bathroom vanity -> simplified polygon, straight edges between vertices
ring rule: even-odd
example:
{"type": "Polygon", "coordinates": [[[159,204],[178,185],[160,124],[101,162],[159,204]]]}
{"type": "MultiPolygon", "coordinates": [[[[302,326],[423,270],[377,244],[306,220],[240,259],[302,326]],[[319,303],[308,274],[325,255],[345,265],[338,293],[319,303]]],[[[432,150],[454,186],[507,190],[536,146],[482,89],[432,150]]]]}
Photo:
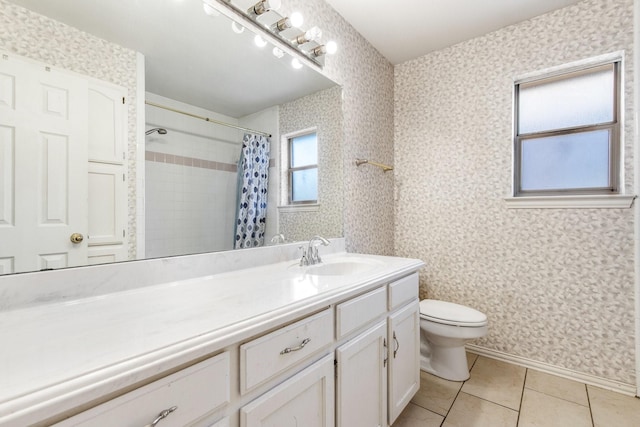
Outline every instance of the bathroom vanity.
{"type": "MultiPolygon", "coordinates": [[[[44,302],[45,296],[0,311],[0,383],[0,426],[52,425],[63,426],[242,426],[387,426],[393,422],[419,388],[419,316],[417,271],[424,263],[412,259],[339,253],[326,255],[322,264],[300,268],[290,249],[279,261],[244,269],[231,269],[212,274],[138,287],[133,286],[81,295],[69,288],[44,302]]],[[[251,249],[239,256],[252,256],[251,249]]],[[[235,264],[224,259],[218,263],[235,264]]]]}

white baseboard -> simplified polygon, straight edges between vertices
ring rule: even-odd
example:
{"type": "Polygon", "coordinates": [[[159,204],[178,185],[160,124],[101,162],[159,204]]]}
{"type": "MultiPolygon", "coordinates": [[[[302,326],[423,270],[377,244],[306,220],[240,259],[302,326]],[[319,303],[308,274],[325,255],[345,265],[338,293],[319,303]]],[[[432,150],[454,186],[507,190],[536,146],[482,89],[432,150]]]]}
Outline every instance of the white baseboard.
{"type": "Polygon", "coordinates": [[[587,374],[556,366],[522,357],[486,348],[471,344],[465,346],[468,352],[533,369],[565,378],[628,395],[632,396],[636,396],[636,385],[624,383],[587,374]]]}

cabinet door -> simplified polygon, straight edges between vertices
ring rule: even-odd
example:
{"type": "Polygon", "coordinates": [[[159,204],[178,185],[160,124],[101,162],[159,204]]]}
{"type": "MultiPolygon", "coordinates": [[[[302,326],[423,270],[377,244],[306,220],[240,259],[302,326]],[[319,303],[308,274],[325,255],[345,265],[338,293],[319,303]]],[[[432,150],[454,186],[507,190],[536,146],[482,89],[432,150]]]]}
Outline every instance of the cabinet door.
{"type": "Polygon", "coordinates": [[[388,371],[389,379],[389,424],[393,423],[413,397],[420,387],[419,344],[419,302],[416,300],[390,315],[388,324],[389,328],[389,367],[388,371]]]}
{"type": "Polygon", "coordinates": [[[387,357],[387,331],[386,322],[383,321],[349,341],[337,349],[337,427],[367,427],[386,426],[387,414],[387,375],[386,371],[387,357]]]}
{"type": "Polygon", "coordinates": [[[242,408],[240,412],[241,419],[240,423],[241,427],[334,427],[334,360],[333,355],[328,355],[322,359],[242,408]]]}

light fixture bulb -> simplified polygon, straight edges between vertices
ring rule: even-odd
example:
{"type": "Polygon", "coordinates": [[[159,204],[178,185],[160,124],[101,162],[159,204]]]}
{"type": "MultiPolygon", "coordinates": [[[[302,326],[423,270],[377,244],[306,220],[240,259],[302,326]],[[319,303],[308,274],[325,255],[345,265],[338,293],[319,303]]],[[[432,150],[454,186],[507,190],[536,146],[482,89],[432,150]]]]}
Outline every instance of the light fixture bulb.
{"type": "Polygon", "coordinates": [[[210,0],[204,0],[203,3],[203,9],[206,15],[216,17],[220,15],[220,12],[216,9],[210,4],[210,0]]]}
{"type": "Polygon", "coordinates": [[[254,38],[254,42],[256,45],[257,46],[261,48],[267,45],[267,41],[263,39],[260,35],[256,35],[254,38]]]}
{"type": "Polygon", "coordinates": [[[328,41],[325,46],[327,54],[332,55],[336,53],[338,48],[337,43],[334,41],[328,41]]]}
{"type": "Polygon", "coordinates": [[[289,18],[292,27],[298,28],[303,25],[304,21],[304,19],[301,13],[297,12],[293,12],[289,18]]]}
{"type": "Polygon", "coordinates": [[[312,41],[316,41],[320,39],[322,35],[322,31],[317,27],[313,27],[304,33],[299,35],[292,40],[291,39],[291,43],[299,45],[303,45],[304,44],[312,41]]]}
{"type": "Polygon", "coordinates": [[[298,69],[302,68],[303,64],[296,58],[293,58],[291,62],[291,64],[294,69],[298,69]]]}
{"type": "Polygon", "coordinates": [[[240,34],[244,32],[245,28],[241,25],[234,21],[231,23],[231,27],[233,31],[237,34],[240,34]]]}
{"type": "Polygon", "coordinates": [[[273,55],[276,57],[280,59],[281,58],[284,56],[284,52],[279,48],[278,47],[274,47],[272,51],[273,55]]]}
{"type": "Polygon", "coordinates": [[[269,10],[278,10],[281,6],[281,0],[267,0],[267,2],[269,5],[269,10]]]}
{"type": "Polygon", "coordinates": [[[317,27],[313,27],[308,30],[307,31],[304,36],[307,41],[315,41],[319,40],[322,35],[322,31],[317,27]]]}

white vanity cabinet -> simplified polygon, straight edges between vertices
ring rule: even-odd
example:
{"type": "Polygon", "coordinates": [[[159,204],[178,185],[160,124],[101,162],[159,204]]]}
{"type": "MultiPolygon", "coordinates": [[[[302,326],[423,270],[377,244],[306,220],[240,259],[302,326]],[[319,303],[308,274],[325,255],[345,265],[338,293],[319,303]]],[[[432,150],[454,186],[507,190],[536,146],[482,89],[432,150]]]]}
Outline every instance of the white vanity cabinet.
{"type": "MultiPolygon", "coordinates": [[[[94,312],[117,311],[124,297],[129,308],[145,307],[150,299],[157,304],[183,302],[179,309],[163,311],[153,316],[131,316],[120,323],[149,332],[149,340],[172,336],[145,353],[140,346],[125,363],[108,357],[91,362],[100,369],[76,371],[71,379],[82,386],[65,385],[63,393],[53,390],[50,398],[21,405],[24,413],[10,412],[12,407],[0,401],[0,427],[21,425],[103,427],[187,427],[389,427],[404,409],[419,387],[419,327],[418,276],[415,272],[422,264],[417,260],[392,259],[398,263],[369,276],[304,278],[295,281],[283,274],[281,283],[285,302],[263,306],[214,307],[220,292],[230,301],[243,301],[237,282],[252,284],[255,270],[244,280],[240,274],[227,282],[209,278],[180,285],[153,288],[153,292],[119,293],[78,303],[72,306],[85,317],[86,329],[107,328],[101,317],[90,316],[94,312]]],[[[11,377],[17,394],[13,399],[18,403],[21,374],[11,377]]],[[[64,366],[59,355],[51,359],[58,364],[51,369],[57,374],[64,366]]],[[[144,344],[128,340],[112,341],[109,346],[144,344]]],[[[63,326],[73,331],[66,318],[78,318],[61,311],[63,326]]],[[[58,310],[63,309],[48,305],[41,310],[58,310]]],[[[94,357],[102,357],[102,352],[93,351],[94,357]]]]}
{"type": "MultiPolygon", "coordinates": [[[[386,288],[382,288],[337,306],[337,313],[357,305],[360,319],[374,319],[379,317],[379,291],[388,289],[388,314],[377,324],[356,336],[337,348],[336,417],[338,427],[376,426],[386,426],[392,424],[409,402],[420,387],[419,349],[419,321],[418,274],[413,274],[390,284],[386,288]],[[360,310],[368,306],[370,310],[360,310]]],[[[385,309],[382,313],[387,313],[387,299],[385,294],[385,309]]],[[[343,319],[351,316],[342,316],[343,319]]]]}
{"type": "Polygon", "coordinates": [[[240,427],[283,427],[288,426],[323,427],[350,427],[389,426],[394,422],[419,388],[419,321],[418,276],[414,274],[386,285],[382,285],[361,295],[339,302],[335,306],[335,339],[327,333],[333,317],[328,309],[240,346],[241,364],[241,393],[245,392],[279,373],[289,378],[240,409],[240,427]],[[335,350],[335,369],[334,354],[329,354],[297,374],[294,369],[284,370],[295,363],[318,353],[323,349],[327,352],[335,350]],[[291,362],[287,360],[287,353],[274,356],[276,350],[287,345],[290,350],[291,362]]]}
{"type": "Polygon", "coordinates": [[[240,393],[244,395],[268,381],[278,377],[291,377],[281,384],[261,395],[240,409],[240,427],[280,427],[302,425],[310,427],[330,427],[334,425],[334,358],[331,350],[334,327],[332,310],[327,308],[322,311],[255,339],[240,346],[240,393]],[[299,364],[324,353],[325,357],[300,372],[299,364]]]}

